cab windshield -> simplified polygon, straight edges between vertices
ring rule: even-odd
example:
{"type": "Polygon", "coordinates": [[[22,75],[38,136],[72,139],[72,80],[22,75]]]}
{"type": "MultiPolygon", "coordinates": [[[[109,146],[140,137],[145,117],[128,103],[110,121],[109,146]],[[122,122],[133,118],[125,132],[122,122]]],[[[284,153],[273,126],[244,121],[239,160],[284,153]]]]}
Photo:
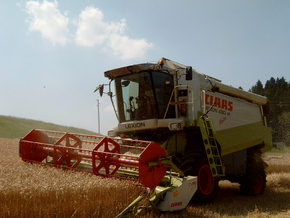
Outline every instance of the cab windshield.
{"type": "MultiPolygon", "coordinates": [[[[173,83],[173,79],[172,75],[166,73],[155,71],[144,71],[144,72],[122,76],[115,79],[116,91],[117,104],[119,116],[119,122],[131,121],[136,120],[157,119],[161,119],[164,117],[169,100],[174,86],[173,83]]],[[[173,118],[175,114],[174,111],[174,107],[170,106],[166,114],[166,118],[173,118]]]]}

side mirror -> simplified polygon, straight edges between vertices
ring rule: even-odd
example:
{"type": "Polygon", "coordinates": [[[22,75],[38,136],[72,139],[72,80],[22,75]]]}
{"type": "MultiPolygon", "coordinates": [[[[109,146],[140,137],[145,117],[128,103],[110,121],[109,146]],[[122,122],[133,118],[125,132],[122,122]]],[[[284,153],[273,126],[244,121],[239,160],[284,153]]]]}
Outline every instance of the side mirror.
{"type": "Polygon", "coordinates": [[[192,67],[191,66],[187,66],[186,69],[186,80],[192,80],[192,67]]]}
{"type": "Polygon", "coordinates": [[[104,84],[102,84],[101,86],[100,84],[99,93],[102,98],[104,88],[104,84]]]}
{"type": "Polygon", "coordinates": [[[98,91],[99,89],[99,93],[102,98],[103,93],[104,85],[103,83],[102,85],[100,85],[96,88],[94,92],[98,91]]]}

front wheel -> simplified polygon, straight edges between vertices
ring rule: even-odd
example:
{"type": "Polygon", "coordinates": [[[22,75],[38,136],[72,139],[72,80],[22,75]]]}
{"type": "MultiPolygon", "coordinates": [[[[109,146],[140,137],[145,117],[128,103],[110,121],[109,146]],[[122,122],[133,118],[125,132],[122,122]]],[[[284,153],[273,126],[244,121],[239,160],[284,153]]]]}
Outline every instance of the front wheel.
{"type": "Polygon", "coordinates": [[[196,157],[197,155],[192,154],[188,154],[179,160],[179,168],[183,171],[185,175],[197,176],[198,178],[198,188],[195,194],[192,199],[193,201],[198,202],[204,203],[208,202],[212,202],[216,196],[218,187],[218,179],[212,176],[211,168],[210,167],[207,160],[200,160],[202,159],[196,157]]]}
{"type": "Polygon", "coordinates": [[[195,195],[194,196],[193,200],[199,202],[209,202],[213,201],[216,196],[217,192],[218,184],[218,179],[212,176],[212,174],[210,166],[206,163],[207,164],[200,165],[200,167],[196,168],[196,174],[198,177],[198,189],[195,195]]]}

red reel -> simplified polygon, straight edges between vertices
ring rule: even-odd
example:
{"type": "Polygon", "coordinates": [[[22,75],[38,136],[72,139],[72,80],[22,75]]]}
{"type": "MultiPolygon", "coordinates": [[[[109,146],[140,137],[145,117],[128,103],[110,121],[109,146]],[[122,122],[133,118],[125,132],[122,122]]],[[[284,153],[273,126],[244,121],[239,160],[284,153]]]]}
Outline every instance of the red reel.
{"type": "Polygon", "coordinates": [[[78,155],[78,151],[77,149],[82,149],[82,141],[77,137],[71,134],[66,133],[66,134],[61,137],[55,144],[54,149],[54,164],[59,165],[66,161],[66,165],[69,167],[75,168],[81,161],[82,157],[78,155]],[[71,148],[77,148],[75,150],[71,148]]]}
{"type": "Polygon", "coordinates": [[[114,175],[117,170],[119,169],[120,165],[118,161],[117,153],[118,154],[120,154],[120,147],[118,143],[111,139],[104,137],[93,150],[92,162],[93,166],[93,171],[96,175],[100,175],[107,176],[114,175]],[[105,169],[105,173],[101,172],[105,169]],[[99,159],[99,162],[95,161],[99,159]],[[101,151],[98,150],[103,150],[101,151]]]}

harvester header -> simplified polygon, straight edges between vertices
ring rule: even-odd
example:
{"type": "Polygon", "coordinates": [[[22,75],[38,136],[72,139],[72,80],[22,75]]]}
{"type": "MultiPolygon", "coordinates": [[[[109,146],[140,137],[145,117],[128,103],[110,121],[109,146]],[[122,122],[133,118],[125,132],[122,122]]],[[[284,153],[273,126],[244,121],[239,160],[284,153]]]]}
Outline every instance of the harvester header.
{"type": "Polygon", "coordinates": [[[125,175],[125,177],[140,183],[143,186],[153,189],[158,185],[165,175],[168,165],[163,165],[162,160],[166,159],[166,153],[164,148],[153,142],[111,138],[98,136],[51,131],[46,130],[34,129],[20,140],[20,146],[21,156],[24,161],[33,162],[40,162],[44,164],[52,165],[65,168],[73,168],[89,172],[104,177],[120,177],[125,175]],[[157,165],[153,165],[157,160],[157,165]],[[150,162],[152,166],[148,166],[150,162]]]}
{"type": "MultiPolygon", "coordinates": [[[[23,161],[34,163],[39,163],[66,169],[73,169],[79,171],[84,171],[99,176],[109,178],[114,178],[131,181],[134,184],[148,188],[152,191],[148,200],[150,204],[149,208],[153,207],[158,211],[172,211],[184,209],[196,191],[197,187],[197,177],[184,177],[183,172],[179,170],[167,155],[166,150],[156,143],[148,141],[124,139],[90,135],[78,134],[36,129],[34,129],[24,137],[20,139],[19,146],[19,152],[23,161]],[[177,196],[177,192],[186,194],[182,195],[177,196]],[[190,187],[189,191],[186,187],[190,187]],[[168,169],[171,169],[169,173],[168,169]]],[[[126,214],[142,200],[147,196],[141,196],[120,214],[121,217],[126,214]]],[[[135,213],[137,214],[147,207],[142,207],[135,213]]]]}

